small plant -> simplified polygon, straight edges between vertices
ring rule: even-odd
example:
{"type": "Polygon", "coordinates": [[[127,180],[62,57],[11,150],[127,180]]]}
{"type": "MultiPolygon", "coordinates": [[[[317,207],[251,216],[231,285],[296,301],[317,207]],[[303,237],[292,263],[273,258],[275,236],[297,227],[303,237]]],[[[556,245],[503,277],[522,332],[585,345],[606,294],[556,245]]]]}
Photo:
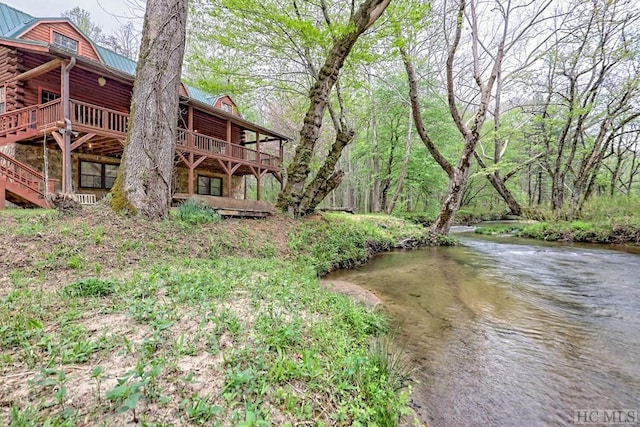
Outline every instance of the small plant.
{"type": "Polygon", "coordinates": [[[63,288],[63,293],[68,296],[75,297],[100,297],[112,294],[115,290],[116,282],[109,280],[94,278],[81,278],[63,288]]]}
{"type": "Polygon", "coordinates": [[[94,231],[93,238],[94,236],[94,241],[96,245],[100,245],[102,241],[102,239],[104,235],[104,229],[102,226],[98,226],[94,231]]]}
{"type": "Polygon", "coordinates": [[[206,223],[216,223],[221,220],[221,216],[213,209],[203,204],[195,199],[191,198],[186,200],[177,207],[177,219],[188,224],[194,225],[206,223]]]}
{"type": "Polygon", "coordinates": [[[394,391],[399,391],[403,389],[410,383],[412,374],[414,373],[415,369],[408,361],[403,354],[402,350],[398,350],[392,338],[388,336],[376,337],[373,341],[371,347],[371,361],[379,373],[387,378],[394,391]]]}
{"type": "Polygon", "coordinates": [[[65,372],[61,369],[45,368],[41,370],[39,379],[35,381],[35,385],[45,388],[51,388],[55,391],[54,398],[55,396],[55,401],[45,403],[46,408],[57,405],[64,409],[65,400],[67,393],[66,382],[67,378],[65,372]]]}
{"type": "Polygon", "coordinates": [[[74,255],[70,256],[67,262],[67,266],[68,268],[78,270],[83,268],[84,262],[83,258],[79,255],[74,255]]]}
{"type": "Polygon", "coordinates": [[[98,402],[102,401],[101,400],[101,391],[100,391],[102,379],[102,375],[104,371],[104,370],[101,366],[97,366],[92,370],[91,374],[92,380],[93,378],[96,383],[96,393],[98,402]]]}
{"type": "Polygon", "coordinates": [[[183,402],[183,407],[188,419],[195,424],[202,425],[208,424],[214,417],[222,412],[222,407],[208,403],[211,397],[207,396],[202,397],[194,393],[191,398],[183,402]]]}
{"type": "Polygon", "coordinates": [[[146,369],[149,365],[139,362],[134,370],[130,371],[123,377],[117,379],[117,385],[106,393],[106,399],[120,405],[117,410],[118,413],[131,411],[133,418],[133,422],[138,422],[138,418],[136,414],[137,405],[141,396],[151,400],[156,400],[159,396],[159,391],[157,385],[157,380],[162,370],[161,365],[154,365],[150,369],[146,369]]]}

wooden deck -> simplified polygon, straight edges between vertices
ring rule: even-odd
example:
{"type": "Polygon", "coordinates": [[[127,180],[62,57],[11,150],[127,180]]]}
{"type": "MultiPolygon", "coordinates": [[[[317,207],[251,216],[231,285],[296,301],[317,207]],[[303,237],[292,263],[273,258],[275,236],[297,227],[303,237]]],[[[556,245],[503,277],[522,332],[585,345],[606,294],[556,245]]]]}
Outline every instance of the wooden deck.
{"type": "Polygon", "coordinates": [[[193,198],[198,200],[216,210],[221,216],[242,217],[252,217],[263,218],[273,214],[276,212],[275,208],[267,202],[251,200],[237,199],[222,197],[198,195],[190,195],[186,193],[176,193],[173,197],[174,202],[181,202],[189,198],[193,198]]]}
{"type": "MultiPolygon", "coordinates": [[[[282,164],[281,154],[270,153],[262,149],[252,149],[229,140],[223,140],[188,129],[178,128],[176,144],[176,153],[179,159],[183,161],[187,167],[204,162],[204,167],[221,169],[230,174],[252,174],[262,177],[265,172],[279,174],[282,164]]],[[[117,111],[80,101],[70,99],[70,119],[73,130],[80,135],[73,141],[71,147],[72,151],[82,151],[90,148],[90,153],[108,156],[121,155],[124,149],[123,143],[128,129],[129,116],[128,112],[117,111]]],[[[62,101],[58,99],[48,103],[36,105],[0,114],[0,146],[19,141],[32,139],[64,127],[62,101]]],[[[62,140],[59,134],[53,132],[52,136],[61,144],[62,140]]]]}

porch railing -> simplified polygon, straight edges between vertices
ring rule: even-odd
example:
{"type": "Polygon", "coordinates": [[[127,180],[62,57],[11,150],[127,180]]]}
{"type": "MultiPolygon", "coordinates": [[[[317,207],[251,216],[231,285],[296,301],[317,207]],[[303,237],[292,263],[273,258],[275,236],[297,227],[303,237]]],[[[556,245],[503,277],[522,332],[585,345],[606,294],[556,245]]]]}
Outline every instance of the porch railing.
{"type": "Polygon", "coordinates": [[[212,137],[189,131],[185,129],[179,128],[178,131],[177,145],[181,147],[191,148],[195,151],[201,152],[204,154],[212,154],[237,160],[241,160],[263,166],[274,167],[278,167],[281,163],[279,158],[273,155],[255,150],[236,144],[235,144],[212,137]]]}
{"type": "Polygon", "coordinates": [[[18,183],[44,197],[45,193],[44,176],[39,172],[25,164],[20,162],[13,158],[1,152],[0,153],[0,174],[8,178],[12,182],[18,183]]]}
{"type": "Polygon", "coordinates": [[[70,119],[73,124],[80,125],[98,130],[106,131],[118,134],[126,134],[128,126],[129,114],[101,107],[87,103],[75,100],[70,100],[70,119]]]}
{"type": "MultiPolygon", "coordinates": [[[[241,161],[263,167],[271,167],[275,168],[281,166],[281,159],[277,156],[245,147],[240,145],[180,128],[177,137],[178,146],[204,154],[228,158],[241,161]]],[[[0,137],[10,133],[28,129],[41,130],[57,125],[62,125],[63,119],[62,105],[61,98],[48,103],[27,107],[0,115],[0,137]]],[[[127,132],[129,121],[129,114],[101,107],[73,99],[70,102],[70,120],[74,126],[82,126],[90,130],[105,131],[115,135],[123,135],[127,132]]]]}
{"type": "Polygon", "coordinates": [[[37,115],[39,129],[47,128],[53,126],[57,123],[63,121],[62,104],[62,99],[57,99],[47,103],[39,105],[37,115]]]}
{"type": "Polygon", "coordinates": [[[14,134],[22,131],[39,130],[55,125],[56,122],[61,120],[61,100],[57,99],[48,103],[26,107],[8,112],[0,115],[0,137],[10,134],[14,134]]]}

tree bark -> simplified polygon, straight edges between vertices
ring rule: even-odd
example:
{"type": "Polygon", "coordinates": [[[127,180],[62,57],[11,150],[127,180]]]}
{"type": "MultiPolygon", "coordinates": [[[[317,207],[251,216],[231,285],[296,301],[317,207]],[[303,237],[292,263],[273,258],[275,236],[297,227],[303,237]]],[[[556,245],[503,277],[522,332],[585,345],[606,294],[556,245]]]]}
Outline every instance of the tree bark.
{"type": "Polygon", "coordinates": [[[447,56],[446,68],[447,97],[450,114],[458,130],[464,139],[464,147],[455,167],[442,155],[431,139],[423,124],[418,96],[417,78],[413,64],[404,48],[400,49],[409,82],[411,107],[417,131],[423,142],[436,161],[449,176],[449,184],[447,193],[443,199],[440,211],[431,227],[431,231],[436,234],[447,235],[453,223],[455,215],[460,206],[469,175],[471,164],[480,135],[481,128],[485,120],[494,84],[500,71],[504,54],[504,48],[508,21],[505,20],[502,38],[498,45],[489,77],[485,83],[481,76],[478,52],[479,38],[476,13],[474,0],[470,1],[470,11],[473,72],[473,76],[479,91],[479,102],[470,127],[465,124],[456,103],[454,80],[454,61],[461,38],[463,24],[467,5],[466,0],[459,0],[458,4],[454,37],[447,56]]]}
{"type": "MultiPolygon", "coordinates": [[[[487,174],[485,176],[507,205],[512,215],[520,216],[522,213],[522,208],[508,188],[506,187],[505,178],[504,180],[497,170],[487,174]]],[[[480,167],[484,169],[486,166],[480,156],[477,152],[474,153],[480,167]]]]}
{"type": "Polygon", "coordinates": [[[406,175],[411,152],[412,142],[412,131],[413,127],[411,125],[412,113],[410,108],[408,121],[409,121],[404,155],[402,165],[399,176],[397,181],[395,190],[388,206],[387,205],[386,214],[391,214],[394,209],[400,194],[402,192],[406,175]]]}
{"type": "Polygon", "coordinates": [[[306,188],[298,210],[300,215],[306,215],[313,212],[315,209],[329,193],[339,186],[344,176],[344,171],[335,171],[335,167],[341,155],[344,148],[350,143],[354,136],[354,131],[350,129],[344,132],[339,132],[323,165],[316,175],[312,183],[306,188]]]}
{"type": "Polygon", "coordinates": [[[150,218],[163,218],[168,214],[171,200],[171,188],[179,107],[179,89],[185,45],[187,6],[187,0],[147,0],[142,40],[131,102],[129,126],[121,166],[113,189],[112,208],[117,211],[124,209],[150,218]]]}
{"type": "Polygon", "coordinates": [[[300,142],[297,147],[294,158],[288,168],[286,185],[278,196],[277,207],[281,210],[296,215],[304,215],[301,209],[301,203],[304,196],[304,186],[310,172],[310,163],[313,157],[315,145],[320,135],[323,118],[329,102],[329,96],[338,78],[339,73],[358,38],[381,16],[391,0],[365,0],[350,20],[350,29],[343,35],[336,39],[309,93],[310,104],[304,119],[303,126],[300,135],[300,142]]]}

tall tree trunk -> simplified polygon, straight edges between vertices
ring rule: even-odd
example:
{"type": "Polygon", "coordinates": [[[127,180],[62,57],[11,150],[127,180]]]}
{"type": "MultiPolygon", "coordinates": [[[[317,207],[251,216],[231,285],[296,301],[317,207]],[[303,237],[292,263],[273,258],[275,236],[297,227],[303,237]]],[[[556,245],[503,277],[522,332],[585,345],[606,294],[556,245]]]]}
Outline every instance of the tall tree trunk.
{"type": "MultiPolygon", "coordinates": [[[[522,213],[522,208],[513,195],[507,187],[505,181],[507,180],[502,178],[498,171],[494,171],[485,175],[496,191],[507,205],[512,215],[520,216],[522,213]]],[[[486,168],[484,162],[478,153],[474,153],[480,167],[486,168]]]]}
{"type": "Polygon", "coordinates": [[[373,182],[372,205],[372,212],[378,213],[382,211],[381,194],[381,182],[380,159],[380,149],[378,139],[376,109],[376,103],[374,102],[372,82],[370,72],[367,75],[368,80],[369,100],[371,108],[371,118],[370,122],[371,130],[371,144],[373,148],[372,162],[373,166],[373,182]]]}
{"type": "Polygon", "coordinates": [[[336,171],[335,166],[341,155],[344,148],[350,143],[354,136],[354,131],[349,129],[345,132],[339,132],[323,165],[317,173],[313,182],[308,185],[300,203],[298,214],[306,215],[313,212],[316,207],[327,195],[331,191],[339,186],[344,176],[344,172],[340,170],[336,171]]]}
{"type": "MultiPolygon", "coordinates": [[[[323,118],[329,102],[329,96],[338,78],[339,73],[358,38],[381,16],[391,0],[365,0],[350,20],[350,29],[343,35],[335,40],[317,77],[309,93],[310,105],[305,116],[298,146],[293,160],[288,167],[286,185],[278,196],[277,208],[295,215],[304,215],[309,206],[307,203],[303,210],[301,205],[304,195],[305,184],[310,172],[310,163],[313,157],[315,146],[320,135],[323,118]]],[[[332,178],[331,182],[335,184],[336,180],[332,178]]],[[[325,186],[329,181],[325,181],[325,186]]]]}
{"type": "Polygon", "coordinates": [[[508,32],[508,22],[505,16],[502,37],[493,56],[493,65],[491,69],[489,78],[484,82],[481,75],[479,52],[480,44],[475,0],[470,0],[471,45],[473,68],[473,77],[478,87],[479,95],[479,102],[470,127],[465,124],[457,105],[454,80],[454,61],[461,38],[467,4],[465,0],[459,0],[456,17],[455,32],[448,54],[446,64],[446,79],[448,107],[452,118],[458,130],[464,139],[464,146],[456,166],[452,165],[442,154],[435,145],[424,127],[418,95],[418,85],[414,66],[405,49],[401,46],[400,50],[408,77],[410,90],[410,99],[414,120],[418,134],[435,160],[449,176],[449,184],[447,193],[442,202],[440,212],[431,227],[432,233],[444,235],[448,234],[461,203],[471,167],[471,162],[479,139],[482,126],[485,121],[493,87],[500,70],[505,50],[505,42],[508,32]]]}
{"type": "Polygon", "coordinates": [[[387,214],[391,214],[395,208],[395,206],[399,196],[403,189],[404,181],[406,177],[407,169],[410,157],[412,144],[412,134],[413,126],[411,126],[412,116],[411,108],[409,110],[409,121],[403,161],[399,176],[397,181],[395,190],[387,208],[386,211],[387,214]]]}
{"type": "Polygon", "coordinates": [[[147,0],[142,39],[130,109],[130,121],[121,165],[113,190],[112,206],[115,211],[127,210],[151,218],[162,218],[168,214],[171,200],[171,188],[179,108],[179,89],[185,44],[187,9],[187,0],[147,0]]]}

